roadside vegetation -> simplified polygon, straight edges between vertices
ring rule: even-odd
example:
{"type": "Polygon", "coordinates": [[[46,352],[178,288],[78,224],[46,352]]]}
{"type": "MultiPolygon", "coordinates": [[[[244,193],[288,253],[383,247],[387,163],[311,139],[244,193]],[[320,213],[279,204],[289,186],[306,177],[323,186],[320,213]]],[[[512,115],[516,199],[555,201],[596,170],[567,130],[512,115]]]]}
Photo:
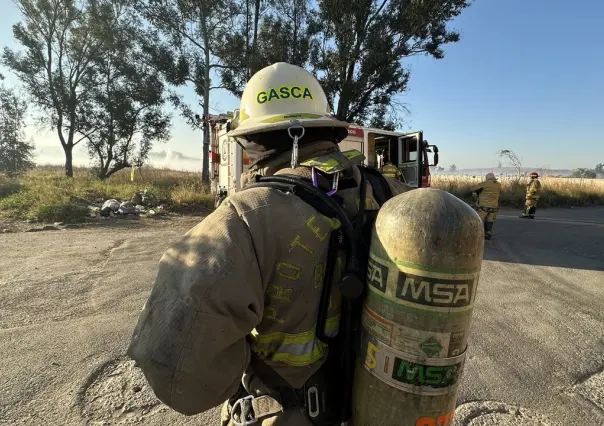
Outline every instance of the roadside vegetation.
{"type": "MultiPolygon", "coordinates": [[[[543,177],[539,179],[542,184],[542,191],[538,207],[562,207],[604,205],[604,179],[596,179],[543,177]]],[[[433,175],[431,178],[433,187],[445,190],[453,194],[467,202],[472,203],[471,191],[473,186],[481,181],[483,177],[433,175]]],[[[500,206],[507,207],[522,208],[525,201],[526,187],[529,178],[521,178],[519,182],[516,178],[504,177],[498,179],[502,185],[502,193],[500,197],[500,206]]]]}
{"type": "Polygon", "coordinates": [[[89,216],[91,206],[100,206],[106,199],[116,199],[127,202],[135,192],[146,191],[146,197],[151,206],[164,205],[166,211],[176,213],[194,213],[203,212],[213,207],[213,199],[207,186],[202,185],[198,173],[151,168],[136,169],[134,181],[130,181],[130,170],[123,170],[114,174],[108,179],[100,180],[91,169],[75,168],[73,178],[66,177],[63,168],[58,166],[36,167],[18,178],[0,177],[0,217],[24,220],[38,220],[42,222],[52,222],[59,221],[72,223],[85,221],[89,216]]]}
{"type": "MultiPolygon", "coordinates": [[[[214,200],[207,185],[201,183],[199,173],[146,167],[135,171],[134,181],[130,181],[130,170],[123,170],[104,180],[98,178],[94,170],[86,168],[74,168],[74,178],[65,177],[63,168],[59,166],[42,166],[24,173],[21,177],[11,178],[0,175],[0,217],[22,220],[38,220],[42,222],[68,222],[72,223],[86,221],[89,216],[91,206],[100,206],[107,199],[129,200],[135,192],[146,191],[148,202],[152,207],[162,204],[167,212],[182,214],[206,213],[212,209],[214,200]]],[[[540,207],[559,207],[604,205],[604,180],[544,177],[540,179],[543,186],[543,192],[539,203],[540,207]]],[[[477,177],[432,175],[432,186],[452,193],[470,204],[472,203],[471,187],[481,180],[477,177]]],[[[524,203],[526,179],[519,182],[514,178],[500,178],[503,188],[501,207],[521,208],[524,203]]]]}

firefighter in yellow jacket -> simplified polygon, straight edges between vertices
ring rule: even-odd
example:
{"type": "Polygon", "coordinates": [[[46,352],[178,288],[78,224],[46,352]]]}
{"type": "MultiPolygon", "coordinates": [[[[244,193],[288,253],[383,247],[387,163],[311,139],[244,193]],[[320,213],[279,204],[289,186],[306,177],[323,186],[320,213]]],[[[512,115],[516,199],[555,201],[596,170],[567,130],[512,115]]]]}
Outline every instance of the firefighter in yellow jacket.
{"type": "MultiPolygon", "coordinates": [[[[266,426],[311,426],[310,416],[298,404],[304,404],[305,395],[300,393],[309,380],[319,374],[329,352],[327,346],[316,335],[317,312],[321,297],[330,233],[341,226],[338,220],[329,218],[291,192],[252,186],[229,197],[215,210],[164,253],[154,285],[133,333],[128,355],[135,360],[158,398],[173,409],[186,415],[195,415],[223,403],[222,425],[256,424],[266,426]],[[295,391],[288,397],[275,391],[257,365],[276,373],[295,391]]],[[[347,123],[337,120],[330,114],[326,97],[317,80],[302,68],[284,63],[276,63],[257,72],[249,81],[242,96],[239,125],[228,134],[242,144],[254,164],[241,181],[254,182],[255,176],[297,175],[315,183],[318,188],[339,200],[346,215],[352,218],[358,213],[361,175],[356,163],[361,153],[341,153],[337,145],[347,134],[347,123]]],[[[334,285],[323,333],[332,336],[339,332],[341,295],[334,285]]],[[[366,182],[366,210],[376,210],[376,191],[366,182]]],[[[385,179],[393,194],[406,192],[410,187],[391,179],[385,179]]],[[[341,252],[333,275],[341,274],[341,252]]]]}
{"type": "Polygon", "coordinates": [[[526,193],[526,199],[525,206],[520,218],[525,218],[534,219],[535,214],[538,201],[540,197],[541,191],[541,184],[539,180],[538,181],[539,175],[535,172],[530,172],[530,181],[527,186],[526,193]]]}
{"type": "Polygon", "coordinates": [[[388,153],[384,152],[383,157],[384,164],[379,170],[382,175],[386,177],[400,181],[402,180],[402,173],[400,169],[394,165],[392,163],[389,159],[388,153]]]}
{"type": "Polygon", "coordinates": [[[476,209],[480,217],[484,221],[485,239],[491,239],[492,235],[492,229],[497,215],[499,199],[501,191],[501,184],[496,179],[495,175],[492,173],[488,173],[484,181],[475,186],[472,190],[477,200],[476,205],[476,209]]]}

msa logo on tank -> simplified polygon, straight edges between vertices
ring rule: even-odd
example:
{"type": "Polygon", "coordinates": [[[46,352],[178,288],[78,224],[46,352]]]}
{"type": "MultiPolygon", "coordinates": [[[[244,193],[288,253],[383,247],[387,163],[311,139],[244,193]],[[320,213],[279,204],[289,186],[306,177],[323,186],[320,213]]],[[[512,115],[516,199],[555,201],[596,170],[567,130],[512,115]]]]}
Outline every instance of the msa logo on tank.
{"type": "Polygon", "coordinates": [[[388,279],[388,275],[389,269],[386,265],[381,264],[370,257],[368,260],[367,275],[367,282],[374,287],[383,292],[385,292],[388,279]]]}
{"type": "Polygon", "coordinates": [[[470,307],[473,301],[475,282],[475,278],[455,280],[436,278],[413,275],[399,271],[396,293],[396,298],[406,301],[431,307],[454,308],[465,308],[470,307]]]}
{"type": "MultiPolygon", "coordinates": [[[[468,279],[466,274],[463,279],[447,279],[415,275],[402,271],[397,267],[392,265],[392,273],[398,273],[395,296],[399,300],[430,307],[448,309],[455,308],[462,310],[471,307],[475,294],[474,290],[477,276],[468,279]]],[[[390,270],[388,266],[371,257],[368,261],[367,276],[367,283],[381,292],[386,292],[390,270]]]]}
{"type": "Polygon", "coordinates": [[[394,366],[392,373],[392,378],[401,383],[413,386],[421,387],[425,386],[435,389],[451,387],[457,383],[459,378],[459,374],[462,369],[462,365],[463,361],[457,364],[452,365],[432,366],[415,363],[395,357],[394,366]]]}
{"type": "Polygon", "coordinates": [[[265,91],[261,91],[257,93],[256,97],[258,104],[262,104],[273,101],[287,99],[291,98],[298,99],[308,99],[312,100],[314,99],[310,91],[307,87],[291,86],[283,86],[275,88],[270,88],[265,91]]]}

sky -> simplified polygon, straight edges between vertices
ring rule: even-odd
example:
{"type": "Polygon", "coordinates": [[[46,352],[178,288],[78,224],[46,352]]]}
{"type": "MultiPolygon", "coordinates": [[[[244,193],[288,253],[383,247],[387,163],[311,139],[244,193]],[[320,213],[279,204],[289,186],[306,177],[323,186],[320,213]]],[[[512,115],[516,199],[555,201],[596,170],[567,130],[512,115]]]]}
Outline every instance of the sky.
{"type": "MultiPolygon", "coordinates": [[[[604,2],[595,0],[476,0],[449,26],[461,33],[461,42],[445,46],[445,59],[437,60],[425,56],[409,58],[404,63],[411,71],[409,91],[400,97],[408,106],[411,112],[401,130],[423,130],[425,139],[439,146],[441,165],[447,168],[454,163],[458,169],[495,167],[498,161],[497,150],[510,149],[519,156],[524,166],[556,169],[586,167],[592,168],[604,160],[604,34],[601,25],[604,14],[604,2]]],[[[201,133],[191,130],[175,113],[171,141],[156,146],[157,154],[151,160],[154,165],[188,169],[200,169],[201,133]]],[[[37,146],[37,161],[44,163],[61,163],[63,156],[57,137],[52,133],[30,126],[27,131],[37,146]]],[[[21,18],[11,1],[0,0],[3,5],[9,5],[0,16],[0,45],[14,47],[11,26],[21,18]]],[[[212,114],[238,108],[239,100],[224,91],[212,91],[212,114]]],[[[83,146],[75,154],[75,162],[79,164],[89,163],[83,146]]],[[[190,102],[195,103],[195,93],[190,89],[183,89],[183,93],[190,102]]],[[[11,85],[19,83],[5,70],[0,70],[7,78],[5,84],[11,85]]]]}

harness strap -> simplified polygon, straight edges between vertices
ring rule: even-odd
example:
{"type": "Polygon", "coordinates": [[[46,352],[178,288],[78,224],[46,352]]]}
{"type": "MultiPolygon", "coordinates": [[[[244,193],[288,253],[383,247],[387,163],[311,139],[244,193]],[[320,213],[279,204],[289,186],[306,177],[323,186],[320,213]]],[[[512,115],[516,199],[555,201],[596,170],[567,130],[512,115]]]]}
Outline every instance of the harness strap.
{"type": "Polygon", "coordinates": [[[392,191],[388,183],[381,173],[374,169],[368,167],[362,166],[358,166],[362,173],[366,178],[372,186],[373,192],[374,197],[380,206],[393,197],[392,191]]]}
{"type": "Polygon", "coordinates": [[[284,407],[275,399],[268,395],[256,397],[251,395],[248,395],[236,400],[231,409],[231,418],[234,424],[239,426],[257,423],[264,418],[270,416],[284,412],[284,407]]]}

